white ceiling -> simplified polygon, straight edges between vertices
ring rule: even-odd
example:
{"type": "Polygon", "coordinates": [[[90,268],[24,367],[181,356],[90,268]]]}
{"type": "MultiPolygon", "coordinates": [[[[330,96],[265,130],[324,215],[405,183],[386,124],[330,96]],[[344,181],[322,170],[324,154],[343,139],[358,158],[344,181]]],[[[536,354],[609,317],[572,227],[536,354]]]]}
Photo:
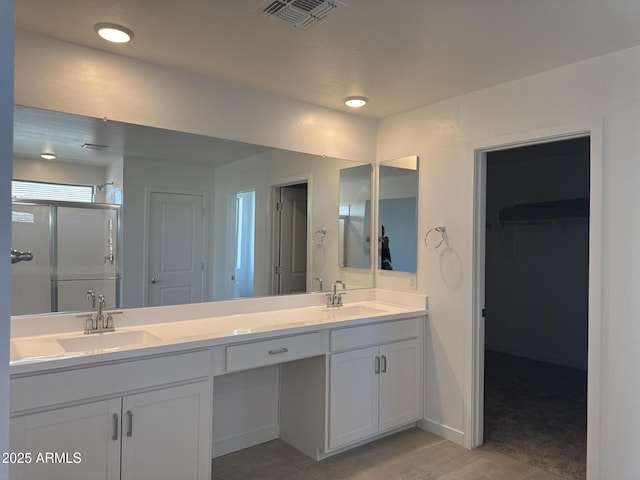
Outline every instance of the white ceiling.
{"type": "Polygon", "coordinates": [[[578,61],[640,44],[640,2],[636,0],[342,0],[347,4],[308,30],[300,30],[281,20],[268,18],[261,13],[262,0],[16,0],[17,26],[21,29],[99,49],[234,82],[289,98],[346,111],[340,100],[348,95],[365,95],[372,101],[357,114],[380,118],[448,98],[578,61]],[[97,37],[92,27],[99,22],[119,23],[132,29],[137,37],[128,45],[110,45],[97,37]]]}
{"type": "Polygon", "coordinates": [[[42,152],[53,152],[58,156],[57,161],[105,166],[125,157],[129,157],[201,165],[219,166],[239,159],[251,157],[272,149],[265,147],[227,140],[149,127],[74,115],[64,113],[19,106],[14,106],[14,156],[26,158],[38,158],[42,152]],[[89,150],[81,147],[86,143],[108,147],[101,151],[89,150]]]}

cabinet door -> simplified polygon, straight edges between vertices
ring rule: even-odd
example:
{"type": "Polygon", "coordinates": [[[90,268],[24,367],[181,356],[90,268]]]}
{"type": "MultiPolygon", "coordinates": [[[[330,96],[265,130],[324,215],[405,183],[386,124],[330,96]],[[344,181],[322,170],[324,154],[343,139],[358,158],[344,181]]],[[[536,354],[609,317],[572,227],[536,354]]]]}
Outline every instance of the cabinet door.
{"type": "Polygon", "coordinates": [[[210,478],[211,453],[210,448],[210,381],[206,381],[192,384],[153,391],[124,397],[122,411],[122,480],[155,480],[160,479],[205,480],[210,478]]]}
{"type": "Polygon", "coordinates": [[[421,417],[421,372],[420,363],[421,355],[418,339],[399,342],[380,346],[381,365],[380,384],[380,432],[385,431],[416,420],[421,417]]]}
{"type": "Polygon", "coordinates": [[[378,433],[378,389],[379,375],[375,371],[379,347],[370,347],[331,355],[330,364],[329,450],[378,433]]]}
{"type": "Polygon", "coordinates": [[[80,480],[93,479],[116,480],[120,478],[120,422],[121,398],[96,402],[13,418],[11,422],[11,433],[10,444],[12,452],[31,454],[31,463],[11,465],[10,472],[10,480],[80,480]]]}

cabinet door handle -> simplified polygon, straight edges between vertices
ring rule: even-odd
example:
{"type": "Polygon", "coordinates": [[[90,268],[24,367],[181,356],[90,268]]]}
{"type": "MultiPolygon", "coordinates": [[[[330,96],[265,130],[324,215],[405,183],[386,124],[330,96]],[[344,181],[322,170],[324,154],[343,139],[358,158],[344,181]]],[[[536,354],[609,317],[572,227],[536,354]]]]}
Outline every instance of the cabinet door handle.
{"type": "Polygon", "coordinates": [[[387,371],[387,359],[385,355],[382,355],[381,360],[382,358],[382,367],[381,371],[382,373],[386,373],[387,371]]]}
{"type": "Polygon", "coordinates": [[[133,420],[132,419],[133,415],[131,410],[128,410],[127,412],[128,422],[128,426],[127,437],[132,437],[133,420]]]}
{"type": "Polygon", "coordinates": [[[379,374],[380,372],[380,358],[379,356],[375,356],[374,367],[374,372],[375,374],[379,374]]]}
{"type": "Polygon", "coordinates": [[[119,417],[117,413],[113,413],[112,418],[113,416],[114,427],[114,431],[112,438],[112,440],[116,441],[118,440],[119,422],[119,417]]]}
{"type": "Polygon", "coordinates": [[[282,348],[274,349],[268,351],[269,354],[272,355],[284,353],[288,352],[288,349],[285,347],[282,348]]]}

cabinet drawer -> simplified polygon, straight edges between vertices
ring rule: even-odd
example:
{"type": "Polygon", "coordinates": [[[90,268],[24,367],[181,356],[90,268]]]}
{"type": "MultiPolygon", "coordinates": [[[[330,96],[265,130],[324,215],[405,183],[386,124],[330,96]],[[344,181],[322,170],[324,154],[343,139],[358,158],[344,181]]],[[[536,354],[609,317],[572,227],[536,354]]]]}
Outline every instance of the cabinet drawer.
{"type": "Polygon", "coordinates": [[[315,333],[298,335],[231,346],[226,348],[226,371],[231,372],[280,363],[318,355],[327,354],[326,337],[321,331],[315,333]]]}
{"type": "Polygon", "coordinates": [[[10,407],[12,412],[23,411],[69,402],[74,402],[89,398],[110,395],[118,395],[119,393],[195,379],[211,375],[211,352],[207,350],[110,364],[106,364],[11,379],[10,384],[10,407]]]}
{"type": "Polygon", "coordinates": [[[421,332],[421,317],[359,326],[332,330],[330,334],[330,345],[331,351],[336,351],[354,348],[419,337],[421,332]]]}

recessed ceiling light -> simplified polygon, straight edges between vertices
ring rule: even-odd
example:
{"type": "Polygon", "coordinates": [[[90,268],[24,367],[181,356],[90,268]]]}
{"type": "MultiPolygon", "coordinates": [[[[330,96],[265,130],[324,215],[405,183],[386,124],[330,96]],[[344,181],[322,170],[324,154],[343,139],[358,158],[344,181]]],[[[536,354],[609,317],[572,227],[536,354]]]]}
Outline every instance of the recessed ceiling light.
{"type": "Polygon", "coordinates": [[[126,43],[133,39],[135,35],[131,30],[120,25],[108,23],[100,23],[95,25],[94,29],[101,38],[113,43],[126,43]]]}
{"type": "Polygon", "coordinates": [[[349,96],[351,97],[346,97],[344,100],[345,105],[350,107],[353,108],[359,108],[365,105],[368,101],[369,100],[365,97],[361,96],[349,96]]]}
{"type": "Polygon", "coordinates": [[[49,160],[53,160],[57,158],[57,155],[53,153],[48,152],[44,152],[40,155],[42,159],[49,160]]]}

